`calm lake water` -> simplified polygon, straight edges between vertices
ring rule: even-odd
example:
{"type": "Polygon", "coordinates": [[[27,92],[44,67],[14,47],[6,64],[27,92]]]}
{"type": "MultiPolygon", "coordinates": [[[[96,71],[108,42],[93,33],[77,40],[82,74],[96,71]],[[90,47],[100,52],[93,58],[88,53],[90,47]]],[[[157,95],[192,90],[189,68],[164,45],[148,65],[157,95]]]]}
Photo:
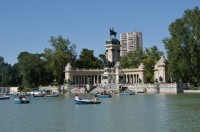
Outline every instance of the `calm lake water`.
{"type": "MultiPolygon", "coordinates": [[[[200,132],[200,94],[138,94],[130,96],[115,95],[109,99],[99,99],[103,104],[95,105],[75,105],[73,101],[75,95],[67,94],[63,94],[58,97],[39,97],[37,98],[29,97],[31,101],[30,104],[14,104],[14,97],[11,96],[10,100],[0,100],[0,115],[1,119],[0,124],[0,131],[3,132],[180,132],[200,132]]],[[[92,99],[94,95],[90,94],[91,95],[79,95],[82,98],[92,99]]]]}

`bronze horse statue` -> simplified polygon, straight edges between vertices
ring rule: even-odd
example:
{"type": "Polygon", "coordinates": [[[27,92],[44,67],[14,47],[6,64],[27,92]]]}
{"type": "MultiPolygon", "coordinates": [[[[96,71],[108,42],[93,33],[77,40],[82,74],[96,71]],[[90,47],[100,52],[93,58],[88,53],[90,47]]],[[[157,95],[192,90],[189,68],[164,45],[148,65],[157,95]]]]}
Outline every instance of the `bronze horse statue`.
{"type": "Polygon", "coordinates": [[[110,29],[110,38],[113,34],[116,39],[117,32],[114,31],[114,28],[110,29]]]}

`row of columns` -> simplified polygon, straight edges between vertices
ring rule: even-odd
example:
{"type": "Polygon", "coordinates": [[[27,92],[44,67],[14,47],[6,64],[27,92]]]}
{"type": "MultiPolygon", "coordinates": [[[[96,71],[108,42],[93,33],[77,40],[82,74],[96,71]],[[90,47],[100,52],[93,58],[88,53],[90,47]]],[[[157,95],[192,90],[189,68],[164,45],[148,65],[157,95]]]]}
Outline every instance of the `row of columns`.
{"type": "Polygon", "coordinates": [[[9,93],[10,92],[10,88],[6,87],[0,87],[0,93],[9,93]]]}
{"type": "Polygon", "coordinates": [[[143,83],[139,81],[143,81],[139,78],[139,74],[126,74],[125,77],[125,82],[131,84],[136,84],[143,83]]]}
{"type": "Polygon", "coordinates": [[[101,83],[102,77],[102,75],[73,75],[73,84],[75,85],[84,84],[88,84],[89,79],[91,82],[91,84],[96,84],[97,82],[97,84],[101,83]]]}
{"type": "MultiPolygon", "coordinates": [[[[89,79],[91,83],[92,84],[96,84],[97,82],[97,84],[101,83],[103,78],[102,77],[104,76],[100,75],[73,75],[73,84],[75,85],[84,84],[88,84],[89,79]]],[[[123,76],[123,81],[124,79],[125,83],[132,84],[137,84],[142,83],[142,79],[139,78],[139,74],[127,74],[123,76]]]]}

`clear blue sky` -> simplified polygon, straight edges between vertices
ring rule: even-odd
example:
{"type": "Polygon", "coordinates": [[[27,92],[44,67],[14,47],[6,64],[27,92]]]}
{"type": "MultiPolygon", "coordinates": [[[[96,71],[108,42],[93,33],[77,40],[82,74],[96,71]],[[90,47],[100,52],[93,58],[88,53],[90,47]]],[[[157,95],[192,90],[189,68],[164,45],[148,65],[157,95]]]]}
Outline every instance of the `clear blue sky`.
{"type": "Polygon", "coordinates": [[[114,27],[117,32],[117,36],[118,40],[120,32],[130,32],[134,31],[142,32],[143,36],[143,46],[148,48],[156,45],[160,51],[164,51],[164,46],[162,42],[162,39],[169,36],[168,27],[175,19],[182,17],[186,9],[192,9],[196,6],[200,5],[200,0],[0,0],[0,56],[4,57],[4,61],[10,64],[13,64],[17,62],[17,57],[20,52],[27,51],[31,53],[42,53],[46,47],[51,48],[49,41],[50,36],[56,36],[61,35],[77,45],[77,53],[79,54],[84,47],[94,51],[96,57],[97,56],[105,52],[105,42],[109,37],[109,28],[114,27]]]}

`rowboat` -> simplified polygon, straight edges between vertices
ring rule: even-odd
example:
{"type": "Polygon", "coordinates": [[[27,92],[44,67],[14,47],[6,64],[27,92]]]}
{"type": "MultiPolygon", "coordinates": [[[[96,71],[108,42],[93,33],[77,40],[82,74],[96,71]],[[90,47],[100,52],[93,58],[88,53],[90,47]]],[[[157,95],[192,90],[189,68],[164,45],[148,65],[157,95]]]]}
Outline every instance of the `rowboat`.
{"type": "Polygon", "coordinates": [[[60,95],[58,94],[50,94],[46,95],[46,97],[58,97],[60,95]]]}
{"type": "Polygon", "coordinates": [[[110,94],[95,94],[100,98],[111,98],[113,96],[110,94]]]}
{"type": "Polygon", "coordinates": [[[135,93],[135,91],[129,90],[124,90],[126,91],[122,91],[121,95],[134,95],[135,93]]]}
{"type": "Polygon", "coordinates": [[[136,93],[134,92],[123,92],[125,93],[121,93],[121,95],[134,95],[136,93]]]}
{"type": "Polygon", "coordinates": [[[18,99],[14,99],[16,105],[17,104],[26,104],[30,103],[30,100],[24,99],[22,100],[18,99]]]}
{"type": "Polygon", "coordinates": [[[5,95],[4,95],[0,97],[0,100],[8,100],[9,98],[9,96],[5,95]]]}
{"type": "Polygon", "coordinates": [[[33,97],[44,97],[44,94],[33,94],[33,97]]]}
{"type": "Polygon", "coordinates": [[[75,104],[100,104],[102,103],[98,101],[98,102],[93,101],[91,100],[84,99],[80,100],[74,100],[75,102],[75,104]]]}
{"type": "Polygon", "coordinates": [[[136,92],[138,93],[144,93],[148,90],[145,88],[143,89],[141,89],[136,92]]]}

